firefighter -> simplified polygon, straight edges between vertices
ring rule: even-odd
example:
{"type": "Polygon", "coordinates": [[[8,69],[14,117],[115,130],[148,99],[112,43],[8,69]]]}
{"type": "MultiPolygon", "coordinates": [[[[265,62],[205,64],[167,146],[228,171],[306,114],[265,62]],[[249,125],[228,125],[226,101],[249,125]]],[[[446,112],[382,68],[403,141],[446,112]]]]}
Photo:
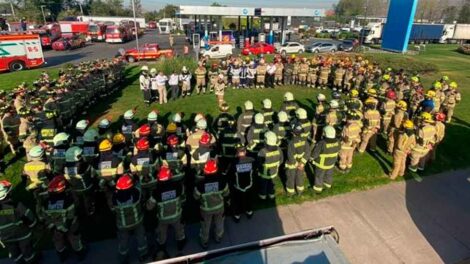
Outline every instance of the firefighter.
{"type": "Polygon", "coordinates": [[[246,145],[247,146],[247,150],[252,157],[257,155],[257,153],[261,148],[263,146],[264,140],[264,133],[265,133],[267,129],[264,123],[264,118],[263,114],[259,113],[257,113],[254,117],[254,124],[249,128],[246,139],[246,143],[242,138],[242,144],[246,145]]]}
{"type": "Polygon", "coordinates": [[[171,181],[178,181],[182,183],[184,176],[185,168],[187,164],[188,159],[184,147],[180,143],[179,138],[175,135],[171,135],[167,137],[166,143],[166,147],[163,152],[161,157],[160,162],[162,166],[168,166],[172,172],[172,176],[171,181]]]}
{"type": "Polygon", "coordinates": [[[10,182],[6,180],[0,180],[0,240],[3,246],[8,250],[9,256],[15,263],[37,263],[38,257],[33,249],[32,238],[32,229],[36,225],[37,221],[32,211],[23,205],[23,203],[16,201],[11,198],[10,191],[12,190],[12,186],[10,182]]]}
{"type": "Polygon", "coordinates": [[[116,218],[119,258],[122,263],[127,263],[129,256],[129,242],[131,234],[133,234],[137,241],[139,257],[139,261],[142,262],[146,260],[148,251],[146,235],[143,223],[142,198],[140,186],[136,185],[132,177],[128,174],[124,174],[116,181],[116,190],[113,194],[112,198],[113,208],[116,218]]]}
{"type": "Polygon", "coordinates": [[[367,146],[372,151],[376,151],[376,146],[377,134],[380,129],[380,124],[381,118],[380,114],[376,109],[377,105],[375,100],[368,98],[365,102],[364,125],[361,138],[361,143],[358,149],[359,153],[365,153],[367,146]]]}
{"type": "Polygon", "coordinates": [[[383,101],[381,105],[382,123],[382,133],[384,136],[388,135],[389,131],[389,126],[392,120],[393,115],[396,108],[396,94],[394,90],[388,90],[386,93],[386,98],[384,102],[383,101]]]}
{"type": "Polygon", "coordinates": [[[25,164],[23,170],[23,174],[26,178],[26,190],[31,192],[36,200],[39,202],[46,195],[47,185],[52,175],[51,169],[49,164],[46,159],[44,149],[40,146],[34,146],[29,152],[30,161],[25,164]]]}
{"type": "Polygon", "coordinates": [[[253,60],[249,63],[249,67],[247,73],[247,87],[252,88],[255,84],[255,79],[257,71],[256,66],[253,60]]]}
{"type": "Polygon", "coordinates": [[[206,75],[207,71],[205,67],[203,66],[202,62],[200,62],[198,63],[198,67],[195,71],[196,79],[196,90],[197,94],[200,94],[201,90],[204,94],[206,90],[206,75]]]}
{"type": "Polygon", "coordinates": [[[445,99],[445,94],[442,90],[442,83],[438,81],[437,81],[433,83],[433,87],[431,89],[435,94],[434,98],[433,96],[434,108],[435,112],[440,112],[442,103],[445,99]]]}
{"type": "Polygon", "coordinates": [[[306,110],[302,108],[298,108],[295,113],[296,113],[296,121],[302,128],[302,133],[300,136],[304,139],[310,141],[311,139],[312,124],[308,119],[307,112],[306,110]]]}
{"type": "Polygon", "coordinates": [[[275,69],[274,80],[274,84],[280,86],[278,85],[282,85],[283,81],[283,74],[284,66],[281,60],[279,59],[280,60],[276,60],[275,65],[275,69]]]}
{"type": "Polygon", "coordinates": [[[214,90],[217,83],[219,73],[218,72],[218,65],[217,63],[213,63],[209,71],[208,72],[208,77],[210,82],[209,83],[209,90],[212,91],[214,90]]]}
{"type": "Polygon", "coordinates": [[[315,107],[315,112],[314,117],[312,121],[312,140],[315,142],[317,139],[318,132],[320,127],[324,126],[325,123],[326,105],[325,106],[326,97],[325,95],[321,93],[317,95],[317,103],[315,107]]]}
{"type": "Polygon", "coordinates": [[[184,226],[182,221],[183,201],[183,189],[182,185],[175,181],[171,181],[173,175],[171,169],[167,166],[162,166],[158,173],[158,184],[152,195],[146,204],[147,210],[152,210],[157,207],[157,216],[158,220],[157,233],[157,241],[159,246],[159,250],[166,253],[166,245],[168,229],[171,225],[174,229],[176,234],[177,248],[179,252],[184,248],[186,241],[184,226]]]}
{"type": "Polygon", "coordinates": [[[212,137],[210,133],[205,132],[201,135],[198,146],[191,152],[191,159],[195,161],[190,164],[192,168],[196,173],[196,181],[200,181],[203,177],[203,169],[208,160],[215,157],[216,155],[214,147],[212,143],[212,137]]]}
{"type": "Polygon", "coordinates": [[[145,65],[141,67],[141,73],[139,77],[139,81],[140,89],[143,95],[144,101],[144,103],[149,104],[151,103],[152,98],[150,86],[150,79],[148,71],[149,71],[148,66],[145,65]]]}
{"type": "Polygon", "coordinates": [[[295,112],[299,106],[298,105],[296,101],[294,99],[294,95],[290,92],[286,92],[284,95],[284,99],[283,103],[281,107],[281,111],[283,111],[287,113],[291,118],[295,117],[295,112]]]}
{"type": "Polygon", "coordinates": [[[440,112],[439,112],[435,114],[435,119],[436,137],[435,142],[429,154],[429,156],[428,160],[430,161],[434,161],[436,157],[436,153],[437,147],[443,140],[445,136],[445,125],[446,117],[444,113],[440,112]]]}
{"type": "Polygon", "coordinates": [[[346,101],[345,104],[347,109],[352,110],[358,110],[362,111],[363,105],[362,101],[358,98],[359,96],[359,91],[355,89],[352,89],[349,93],[349,97],[346,101]]]}
{"type": "MultiPolygon", "coordinates": [[[[241,69],[239,64],[236,60],[233,64],[233,68],[232,66],[230,70],[231,79],[232,89],[239,89],[240,87],[240,77],[241,69]]],[[[224,75],[220,76],[219,74],[219,82],[224,83],[225,85],[224,79],[224,75]]]]}
{"type": "Polygon", "coordinates": [[[277,119],[278,121],[274,126],[272,131],[276,134],[278,142],[278,146],[282,149],[284,153],[287,149],[287,142],[290,138],[291,127],[290,124],[287,113],[283,111],[279,111],[277,115],[277,119]]]}
{"type": "Polygon", "coordinates": [[[300,65],[299,63],[298,80],[298,84],[302,85],[302,86],[306,85],[308,70],[309,70],[309,66],[306,58],[302,58],[300,65]]]}
{"type": "Polygon", "coordinates": [[[99,150],[98,141],[98,132],[93,128],[88,128],[84,134],[83,139],[84,141],[82,149],[83,149],[83,155],[82,155],[85,161],[90,164],[95,164],[96,159],[99,155],[98,150],[99,150]]]}
{"type": "Polygon", "coordinates": [[[261,59],[258,66],[256,68],[256,88],[264,88],[265,84],[265,79],[267,71],[267,67],[265,64],[265,63],[264,59],[261,59]]]}
{"type": "Polygon", "coordinates": [[[27,137],[32,131],[33,129],[33,120],[30,109],[23,107],[18,112],[20,119],[19,131],[19,135],[18,139],[22,144],[27,137]]]}
{"type": "Polygon", "coordinates": [[[81,147],[83,147],[84,142],[83,138],[86,131],[89,125],[89,121],[87,120],[82,120],[78,121],[75,127],[74,134],[72,140],[73,145],[81,147]]]}
{"type": "Polygon", "coordinates": [[[64,172],[64,176],[68,183],[70,187],[72,195],[77,206],[78,205],[82,205],[87,215],[93,215],[95,211],[95,201],[93,193],[94,187],[93,183],[94,181],[94,176],[92,170],[92,166],[84,161],[82,155],[83,151],[80,147],[74,146],[66,150],[65,157],[64,172]]]}
{"type": "Polygon", "coordinates": [[[179,81],[181,85],[182,95],[180,95],[184,98],[186,96],[190,96],[191,94],[191,80],[192,76],[190,72],[188,70],[186,66],[183,66],[181,74],[178,77],[179,81]]]}
{"type": "Polygon", "coordinates": [[[394,180],[398,177],[404,176],[406,167],[406,162],[407,158],[412,150],[416,144],[415,130],[414,123],[410,120],[403,120],[401,127],[397,128],[396,133],[396,138],[395,145],[393,149],[393,168],[389,175],[390,179],[394,180]]]}
{"type": "Polygon", "coordinates": [[[287,179],[286,184],[286,189],[288,196],[292,196],[296,193],[301,196],[304,190],[305,166],[309,159],[310,151],[310,147],[309,143],[307,139],[304,135],[306,129],[303,127],[301,123],[298,123],[293,125],[292,133],[293,137],[289,140],[288,144],[287,153],[287,160],[285,166],[287,179]]]}
{"type": "Polygon", "coordinates": [[[104,192],[107,203],[110,209],[112,208],[112,194],[114,190],[116,182],[120,175],[124,174],[124,169],[123,162],[121,158],[113,155],[112,148],[112,144],[110,140],[106,139],[100,143],[99,148],[99,159],[97,163],[95,170],[97,172],[99,185],[100,189],[104,192]]]}
{"type": "Polygon", "coordinates": [[[244,104],[244,112],[238,117],[237,122],[237,131],[239,134],[244,143],[244,141],[246,137],[247,132],[253,121],[254,114],[253,103],[250,101],[246,101],[244,104]]]}
{"type": "Polygon", "coordinates": [[[316,193],[322,193],[324,186],[328,189],[332,188],[333,178],[333,171],[340,149],[340,144],[336,138],[336,132],[333,126],[325,126],[323,129],[323,137],[315,146],[311,154],[310,159],[314,167],[315,184],[313,188],[316,193]]]}
{"type": "Polygon", "coordinates": [[[325,89],[327,88],[328,84],[328,79],[330,71],[330,70],[329,66],[325,63],[320,67],[320,71],[318,84],[318,88],[325,89]]]}
{"type": "Polygon", "coordinates": [[[222,103],[219,107],[220,114],[216,117],[213,126],[215,129],[217,136],[220,137],[220,135],[229,122],[235,122],[235,118],[229,112],[228,114],[229,106],[226,102],[222,102],[222,103]]]}
{"type": "Polygon", "coordinates": [[[416,145],[412,148],[411,155],[411,161],[408,169],[413,172],[417,172],[417,170],[424,170],[427,155],[432,148],[432,146],[435,142],[436,138],[436,128],[433,123],[434,122],[431,114],[427,112],[423,112],[419,118],[419,122],[416,134],[416,145]]]}
{"type": "Polygon", "coordinates": [[[293,73],[293,65],[291,62],[287,62],[285,66],[284,65],[283,83],[285,85],[290,85],[294,84],[293,73]]]}
{"type": "Polygon", "coordinates": [[[272,108],[272,103],[270,99],[265,99],[262,101],[263,107],[261,110],[261,112],[264,118],[264,123],[267,128],[272,128],[273,124],[273,118],[274,112],[272,108]]]}
{"type": "Polygon", "coordinates": [[[147,116],[147,123],[149,127],[150,125],[150,133],[148,136],[148,138],[150,146],[154,148],[157,152],[157,153],[162,150],[163,146],[164,134],[164,128],[158,121],[158,114],[156,110],[150,112],[147,116]]]}
{"type": "Polygon", "coordinates": [[[278,142],[276,134],[270,131],[265,133],[265,145],[258,153],[257,158],[258,168],[257,168],[259,179],[259,195],[260,199],[265,200],[269,197],[269,199],[274,199],[275,195],[274,184],[273,179],[277,177],[279,172],[279,169],[284,160],[284,156],[281,150],[278,146],[278,142]]]}
{"type": "Polygon", "coordinates": [[[79,229],[79,222],[74,201],[67,191],[67,182],[63,175],[58,175],[52,179],[48,186],[48,194],[40,209],[44,219],[45,226],[52,231],[53,235],[52,237],[56,252],[61,262],[64,262],[68,257],[69,253],[66,245],[69,244],[72,249],[77,255],[79,261],[84,260],[86,254],[84,246],[81,239],[81,235],[79,229]]]}
{"type": "Polygon", "coordinates": [[[299,78],[300,62],[300,58],[296,58],[294,53],[291,58],[292,58],[292,84],[299,84],[299,78]]]}
{"type": "Polygon", "coordinates": [[[253,216],[253,212],[251,199],[254,180],[255,159],[251,157],[247,156],[246,148],[239,144],[236,151],[236,159],[230,164],[229,168],[228,173],[232,187],[232,197],[231,201],[233,202],[233,218],[236,223],[240,222],[241,214],[244,212],[249,220],[253,216]]]}
{"type": "Polygon", "coordinates": [[[137,127],[137,125],[133,119],[134,119],[135,110],[128,110],[124,113],[123,117],[124,119],[123,123],[121,127],[121,132],[125,137],[127,146],[128,146],[132,153],[132,146],[134,142],[134,131],[136,131],[137,127]]]}
{"type": "MultiPolygon", "coordinates": [[[[1,129],[2,129],[3,139],[8,145],[10,148],[10,150],[15,156],[19,142],[19,129],[21,121],[19,116],[14,108],[10,106],[6,108],[0,123],[1,129]]],[[[52,144],[52,139],[55,134],[54,132],[50,138],[50,141],[52,144]]],[[[49,138],[42,138],[45,140],[49,138]]]]}
{"type": "Polygon", "coordinates": [[[338,90],[340,92],[342,91],[343,85],[343,80],[345,75],[345,71],[343,66],[341,62],[340,64],[335,71],[334,76],[335,76],[333,85],[333,89],[334,91],[338,90]]]}
{"type": "Polygon", "coordinates": [[[329,109],[325,116],[325,124],[336,128],[340,125],[341,125],[342,118],[340,114],[339,103],[337,100],[331,100],[329,103],[329,109]]]}
{"type": "Polygon", "coordinates": [[[225,204],[224,199],[230,195],[228,184],[219,169],[216,160],[212,159],[204,165],[204,179],[197,184],[194,189],[194,198],[200,202],[201,223],[200,236],[200,240],[201,246],[206,250],[208,246],[210,230],[212,222],[214,222],[215,228],[215,242],[220,243],[224,233],[224,214],[225,204]]]}
{"type": "Polygon", "coordinates": [[[404,121],[408,119],[407,110],[407,104],[404,100],[400,100],[396,105],[395,113],[394,113],[388,134],[388,140],[387,149],[390,154],[392,154],[395,146],[395,139],[397,138],[397,134],[404,121]]]}
{"type": "Polygon", "coordinates": [[[67,150],[69,147],[69,136],[66,132],[62,132],[55,135],[53,141],[53,148],[51,157],[51,161],[52,169],[55,174],[58,174],[63,173],[66,160],[65,154],[67,150]]]}
{"type": "Polygon", "coordinates": [[[221,74],[219,74],[217,82],[214,90],[217,100],[218,105],[221,105],[224,101],[225,87],[226,85],[224,81],[224,76],[221,74]]]}
{"type": "Polygon", "coordinates": [[[445,93],[445,99],[442,104],[445,113],[447,117],[446,123],[450,123],[453,115],[455,106],[461,101],[461,95],[459,91],[457,90],[458,86],[456,82],[452,82],[449,84],[449,88],[445,93]]]}
{"type": "Polygon", "coordinates": [[[341,139],[341,149],[339,153],[339,167],[341,171],[348,173],[352,167],[353,163],[353,157],[354,151],[361,141],[361,137],[362,123],[360,116],[354,111],[348,109],[347,116],[347,122],[342,132],[341,139]]]}
{"type": "Polygon", "coordinates": [[[135,147],[137,151],[131,158],[130,169],[134,176],[139,180],[141,187],[143,201],[147,201],[150,196],[157,183],[156,175],[157,167],[157,158],[155,154],[149,147],[149,141],[146,137],[142,137],[136,142],[135,147]]]}
{"type": "Polygon", "coordinates": [[[307,74],[307,87],[317,88],[316,87],[317,80],[318,78],[317,73],[319,69],[315,59],[312,59],[311,64],[310,62],[307,74]]]}

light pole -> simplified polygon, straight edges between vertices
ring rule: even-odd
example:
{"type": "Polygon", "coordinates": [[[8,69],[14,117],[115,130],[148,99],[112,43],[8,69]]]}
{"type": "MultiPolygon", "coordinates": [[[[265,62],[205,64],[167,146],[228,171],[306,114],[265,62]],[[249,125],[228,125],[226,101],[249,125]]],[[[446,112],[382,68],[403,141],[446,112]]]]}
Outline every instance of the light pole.
{"type": "Polygon", "coordinates": [[[10,0],[10,5],[12,14],[15,20],[16,20],[16,16],[12,0],[10,0]]]}
{"type": "Polygon", "coordinates": [[[139,41],[137,25],[136,18],[135,5],[135,1],[133,0],[131,0],[132,2],[133,15],[134,21],[134,26],[136,41],[136,46],[138,53],[140,52],[139,47],[139,41]]]}
{"type": "Polygon", "coordinates": [[[44,10],[45,5],[41,5],[40,7],[41,7],[42,14],[44,22],[44,24],[46,24],[46,20],[44,10]]]}
{"type": "Polygon", "coordinates": [[[80,3],[79,2],[80,11],[82,16],[84,16],[82,4],[80,3]]]}

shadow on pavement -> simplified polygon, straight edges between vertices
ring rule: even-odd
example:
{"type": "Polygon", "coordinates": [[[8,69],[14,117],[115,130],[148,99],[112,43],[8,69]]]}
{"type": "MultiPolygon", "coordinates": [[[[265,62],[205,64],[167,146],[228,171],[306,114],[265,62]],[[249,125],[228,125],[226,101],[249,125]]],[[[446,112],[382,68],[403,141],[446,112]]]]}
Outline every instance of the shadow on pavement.
{"type": "MultiPolygon", "coordinates": [[[[79,53],[72,53],[74,54],[64,53],[63,55],[53,56],[46,57],[46,60],[47,64],[42,68],[47,68],[57,66],[65,63],[69,63],[81,60],[87,57],[91,52],[81,52],[79,53]]],[[[65,51],[63,52],[67,52],[69,51],[65,51]]]]}

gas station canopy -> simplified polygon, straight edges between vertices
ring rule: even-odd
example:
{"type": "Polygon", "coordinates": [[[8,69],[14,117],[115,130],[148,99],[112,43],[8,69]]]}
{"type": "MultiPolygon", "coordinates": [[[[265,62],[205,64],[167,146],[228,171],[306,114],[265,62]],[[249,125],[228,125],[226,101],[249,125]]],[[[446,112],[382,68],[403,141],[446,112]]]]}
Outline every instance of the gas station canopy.
{"type": "Polygon", "coordinates": [[[314,9],[292,8],[265,8],[243,7],[225,7],[203,6],[184,6],[180,6],[179,15],[192,15],[215,16],[253,16],[276,17],[325,17],[325,9],[314,9]]]}

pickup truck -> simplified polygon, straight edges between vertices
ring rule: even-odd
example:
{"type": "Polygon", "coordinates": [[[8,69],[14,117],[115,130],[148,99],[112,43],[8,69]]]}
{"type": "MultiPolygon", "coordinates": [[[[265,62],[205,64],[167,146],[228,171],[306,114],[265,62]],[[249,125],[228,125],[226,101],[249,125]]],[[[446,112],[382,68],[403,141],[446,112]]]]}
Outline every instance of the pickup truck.
{"type": "Polygon", "coordinates": [[[127,49],[123,55],[126,60],[131,63],[135,62],[139,60],[156,60],[163,57],[168,58],[174,57],[174,53],[172,49],[160,49],[159,45],[157,44],[145,44],[137,50],[136,48],[127,49]]]}

